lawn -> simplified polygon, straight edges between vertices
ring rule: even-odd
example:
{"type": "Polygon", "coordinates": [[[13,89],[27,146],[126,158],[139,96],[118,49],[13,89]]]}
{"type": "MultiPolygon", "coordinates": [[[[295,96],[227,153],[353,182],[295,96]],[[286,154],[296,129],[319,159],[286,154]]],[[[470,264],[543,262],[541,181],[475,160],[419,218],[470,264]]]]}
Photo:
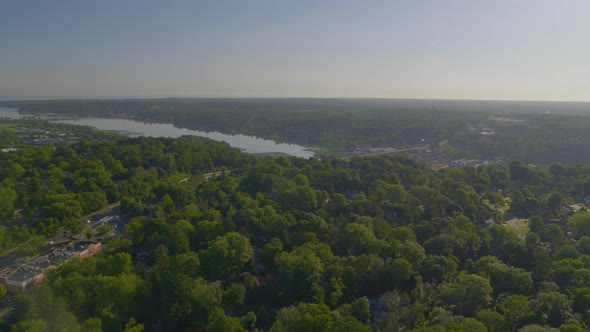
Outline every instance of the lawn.
{"type": "Polygon", "coordinates": [[[16,124],[10,123],[0,123],[0,133],[11,133],[15,131],[16,124]]]}
{"type": "Polygon", "coordinates": [[[508,225],[518,234],[520,238],[525,238],[527,234],[529,231],[528,220],[526,219],[515,219],[517,218],[506,221],[507,226],[508,225]]]}

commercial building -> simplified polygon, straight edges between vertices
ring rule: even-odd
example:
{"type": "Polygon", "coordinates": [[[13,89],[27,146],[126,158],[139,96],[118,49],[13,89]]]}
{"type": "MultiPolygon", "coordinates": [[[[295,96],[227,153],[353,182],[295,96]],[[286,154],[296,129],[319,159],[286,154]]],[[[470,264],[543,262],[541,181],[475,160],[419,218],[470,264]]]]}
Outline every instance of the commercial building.
{"type": "Polygon", "coordinates": [[[92,256],[101,250],[101,242],[82,241],[69,244],[65,246],[52,248],[44,253],[29,260],[25,263],[15,268],[8,269],[0,272],[0,284],[4,284],[9,292],[24,292],[27,288],[40,282],[44,277],[47,270],[53,268],[61,262],[65,262],[72,257],[78,257],[83,258],[92,256]]]}

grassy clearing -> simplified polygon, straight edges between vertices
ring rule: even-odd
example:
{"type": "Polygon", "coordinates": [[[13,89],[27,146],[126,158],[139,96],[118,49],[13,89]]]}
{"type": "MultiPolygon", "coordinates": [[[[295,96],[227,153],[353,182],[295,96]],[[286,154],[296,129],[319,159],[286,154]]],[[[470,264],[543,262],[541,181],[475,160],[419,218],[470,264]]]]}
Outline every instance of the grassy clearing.
{"type": "Polygon", "coordinates": [[[12,133],[15,131],[16,125],[17,124],[9,123],[0,123],[0,133],[12,133]]]}
{"type": "Polygon", "coordinates": [[[527,234],[529,231],[528,220],[526,219],[513,219],[506,222],[506,224],[510,226],[521,238],[525,238],[527,234]]]}

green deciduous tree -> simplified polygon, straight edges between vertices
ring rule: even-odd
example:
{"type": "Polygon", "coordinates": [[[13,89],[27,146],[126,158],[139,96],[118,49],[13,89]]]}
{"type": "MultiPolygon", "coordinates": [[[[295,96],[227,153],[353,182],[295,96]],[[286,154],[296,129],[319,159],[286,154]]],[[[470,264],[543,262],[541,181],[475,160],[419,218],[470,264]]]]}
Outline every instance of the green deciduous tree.
{"type": "Polygon", "coordinates": [[[219,278],[225,274],[240,271],[244,265],[251,262],[253,258],[253,249],[247,237],[237,233],[228,233],[215,239],[209,247],[201,253],[201,263],[207,274],[209,279],[214,280],[219,278]]]}

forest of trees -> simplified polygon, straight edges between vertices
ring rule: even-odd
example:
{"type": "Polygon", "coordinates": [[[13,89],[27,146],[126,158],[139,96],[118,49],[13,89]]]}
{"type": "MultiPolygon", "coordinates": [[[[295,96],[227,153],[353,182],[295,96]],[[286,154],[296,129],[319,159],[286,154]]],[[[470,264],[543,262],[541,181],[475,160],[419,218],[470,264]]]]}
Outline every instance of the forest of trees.
{"type": "Polygon", "coordinates": [[[590,321],[590,215],[581,203],[575,212],[569,207],[590,197],[590,166],[557,164],[550,167],[534,167],[518,162],[482,167],[434,169],[406,157],[369,157],[350,160],[284,157],[255,157],[206,138],[184,137],[178,139],[105,137],[61,146],[25,147],[15,152],[0,153],[0,250],[8,251],[17,246],[33,254],[54,234],[63,228],[75,234],[83,229],[79,218],[110,203],[120,202],[121,211],[129,218],[124,235],[110,240],[99,255],[81,260],[73,259],[48,272],[42,283],[24,294],[10,295],[13,311],[5,317],[5,328],[12,331],[376,331],[584,331],[590,321]],[[505,213],[528,220],[522,233],[504,222],[505,213]],[[205,179],[203,174],[223,170],[221,177],[205,179]]]}
{"type": "Polygon", "coordinates": [[[590,125],[590,105],[586,103],[426,100],[350,99],[169,99],[14,101],[0,104],[17,108],[24,113],[50,113],[100,117],[119,116],[131,117],[140,121],[170,123],[178,127],[206,131],[217,131],[229,134],[247,134],[277,141],[300,144],[332,151],[361,145],[401,147],[428,144],[434,145],[445,141],[475,158],[488,159],[518,160],[527,163],[546,165],[557,163],[590,163],[590,155],[579,152],[590,148],[590,136],[586,130],[590,125]],[[494,130],[494,135],[480,135],[483,128],[494,130]]]}

